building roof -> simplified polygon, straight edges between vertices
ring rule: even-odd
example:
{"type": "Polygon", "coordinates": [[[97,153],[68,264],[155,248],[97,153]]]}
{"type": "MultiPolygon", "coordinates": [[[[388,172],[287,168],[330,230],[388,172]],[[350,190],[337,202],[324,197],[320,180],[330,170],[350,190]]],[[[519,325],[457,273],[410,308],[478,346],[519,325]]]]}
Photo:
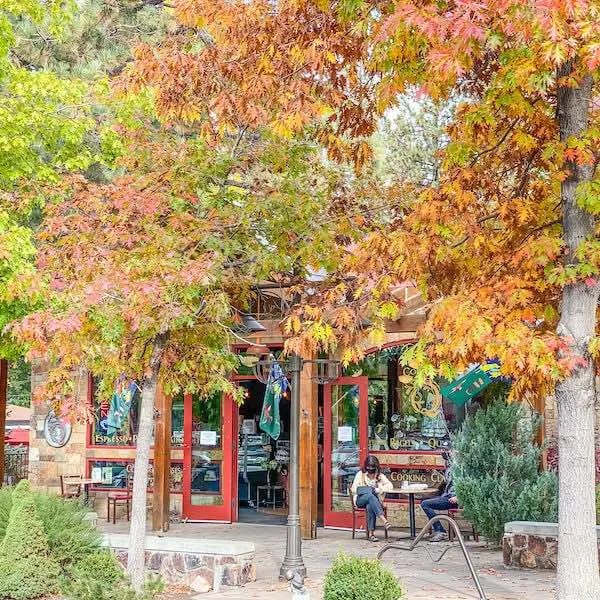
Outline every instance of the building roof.
{"type": "Polygon", "coordinates": [[[25,407],[16,405],[8,404],[6,408],[7,415],[6,420],[8,425],[12,422],[27,422],[28,425],[31,418],[32,410],[30,407],[25,407]]]}

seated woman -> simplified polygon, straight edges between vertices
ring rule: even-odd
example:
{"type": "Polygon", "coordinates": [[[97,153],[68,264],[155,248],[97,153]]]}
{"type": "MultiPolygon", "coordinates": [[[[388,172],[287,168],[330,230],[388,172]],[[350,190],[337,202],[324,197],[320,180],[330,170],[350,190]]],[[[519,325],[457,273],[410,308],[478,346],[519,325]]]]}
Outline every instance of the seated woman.
{"type": "Polygon", "coordinates": [[[374,535],[377,517],[381,518],[384,528],[388,529],[392,526],[383,514],[383,500],[385,493],[393,490],[393,485],[381,471],[378,459],[372,455],[368,455],[365,460],[362,470],[357,472],[351,487],[351,491],[354,501],[356,507],[366,509],[367,521],[367,536],[370,541],[377,542],[378,538],[374,535]]]}

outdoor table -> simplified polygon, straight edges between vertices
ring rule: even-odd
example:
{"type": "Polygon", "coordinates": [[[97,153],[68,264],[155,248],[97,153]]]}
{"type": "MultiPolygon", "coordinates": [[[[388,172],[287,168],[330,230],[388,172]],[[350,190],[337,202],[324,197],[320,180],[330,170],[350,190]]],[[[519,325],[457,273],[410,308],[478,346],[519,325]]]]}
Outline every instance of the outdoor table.
{"type": "Polygon", "coordinates": [[[267,500],[268,502],[271,498],[272,493],[272,502],[273,508],[275,508],[276,500],[276,495],[277,491],[280,491],[282,495],[282,503],[284,496],[284,490],[283,486],[273,485],[261,485],[256,488],[257,491],[256,506],[258,510],[260,503],[260,492],[266,490],[268,491],[267,500]]]}
{"type": "Polygon", "coordinates": [[[85,506],[89,505],[89,485],[100,482],[90,478],[86,479],[82,479],[77,483],[81,484],[83,492],[83,502],[85,506]]]}
{"type": "Polygon", "coordinates": [[[386,493],[386,495],[393,494],[408,496],[409,502],[409,515],[410,535],[410,539],[414,539],[416,536],[416,520],[415,499],[415,495],[425,495],[438,494],[439,490],[435,488],[418,489],[404,488],[398,487],[400,488],[394,488],[394,490],[386,493]]]}

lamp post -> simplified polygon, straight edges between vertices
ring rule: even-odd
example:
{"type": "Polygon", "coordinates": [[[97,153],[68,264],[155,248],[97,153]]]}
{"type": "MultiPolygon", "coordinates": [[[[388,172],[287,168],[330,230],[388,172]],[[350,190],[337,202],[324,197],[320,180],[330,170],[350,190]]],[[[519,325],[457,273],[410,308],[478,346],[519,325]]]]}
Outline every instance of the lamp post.
{"type": "Polygon", "coordinates": [[[313,360],[304,360],[296,354],[291,354],[286,361],[277,361],[271,357],[259,360],[254,368],[257,379],[263,383],[268,384],[272,368],[275,363],[279,363],[283,371],[287,371],[291,376],[290,444],[289,487],[289,504],[287,524],[286,553],[280,568],[280,578],[291,580],[296,574],[302,581],[306,575],[306,567],[302,558],[301,545],[301,534],[299,508],[299,441],[301,373],[305,364],[317,364],[317,373],[314,379],[321,384],[325,384],[339,377],[340,362],[336,360],[321,359],[313,360]]]}

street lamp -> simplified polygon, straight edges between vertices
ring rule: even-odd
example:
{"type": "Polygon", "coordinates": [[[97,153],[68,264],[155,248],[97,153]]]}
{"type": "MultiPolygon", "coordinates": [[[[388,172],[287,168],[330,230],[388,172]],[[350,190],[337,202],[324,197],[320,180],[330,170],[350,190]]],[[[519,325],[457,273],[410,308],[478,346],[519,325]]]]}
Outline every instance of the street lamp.
{"type": "Polygon", "coordinates": [[[340,376],[340,361],[327,359],[305,360],[295,354],[291,354],[286,361],[277,361],[272,356],[266,359],[259,360],[254,366],[255,374],[258,380],[265,384],[269,384],[269,378],[273,365],[277,363],[281,366],[283,371],[291,374],[290,444],[289,488],[289,505],[287,523],[286,553],[280,568],[280,577],[291,580],[296,573],[302,580],[306,575],[306,568],[303,561],[301,550],[301,536],[299,506],[299,432],[300,410],[300,387],[301,373],[305,364],[316,364],[316,374],[313,378],[320,384],[327,384],[340,376]]]}

